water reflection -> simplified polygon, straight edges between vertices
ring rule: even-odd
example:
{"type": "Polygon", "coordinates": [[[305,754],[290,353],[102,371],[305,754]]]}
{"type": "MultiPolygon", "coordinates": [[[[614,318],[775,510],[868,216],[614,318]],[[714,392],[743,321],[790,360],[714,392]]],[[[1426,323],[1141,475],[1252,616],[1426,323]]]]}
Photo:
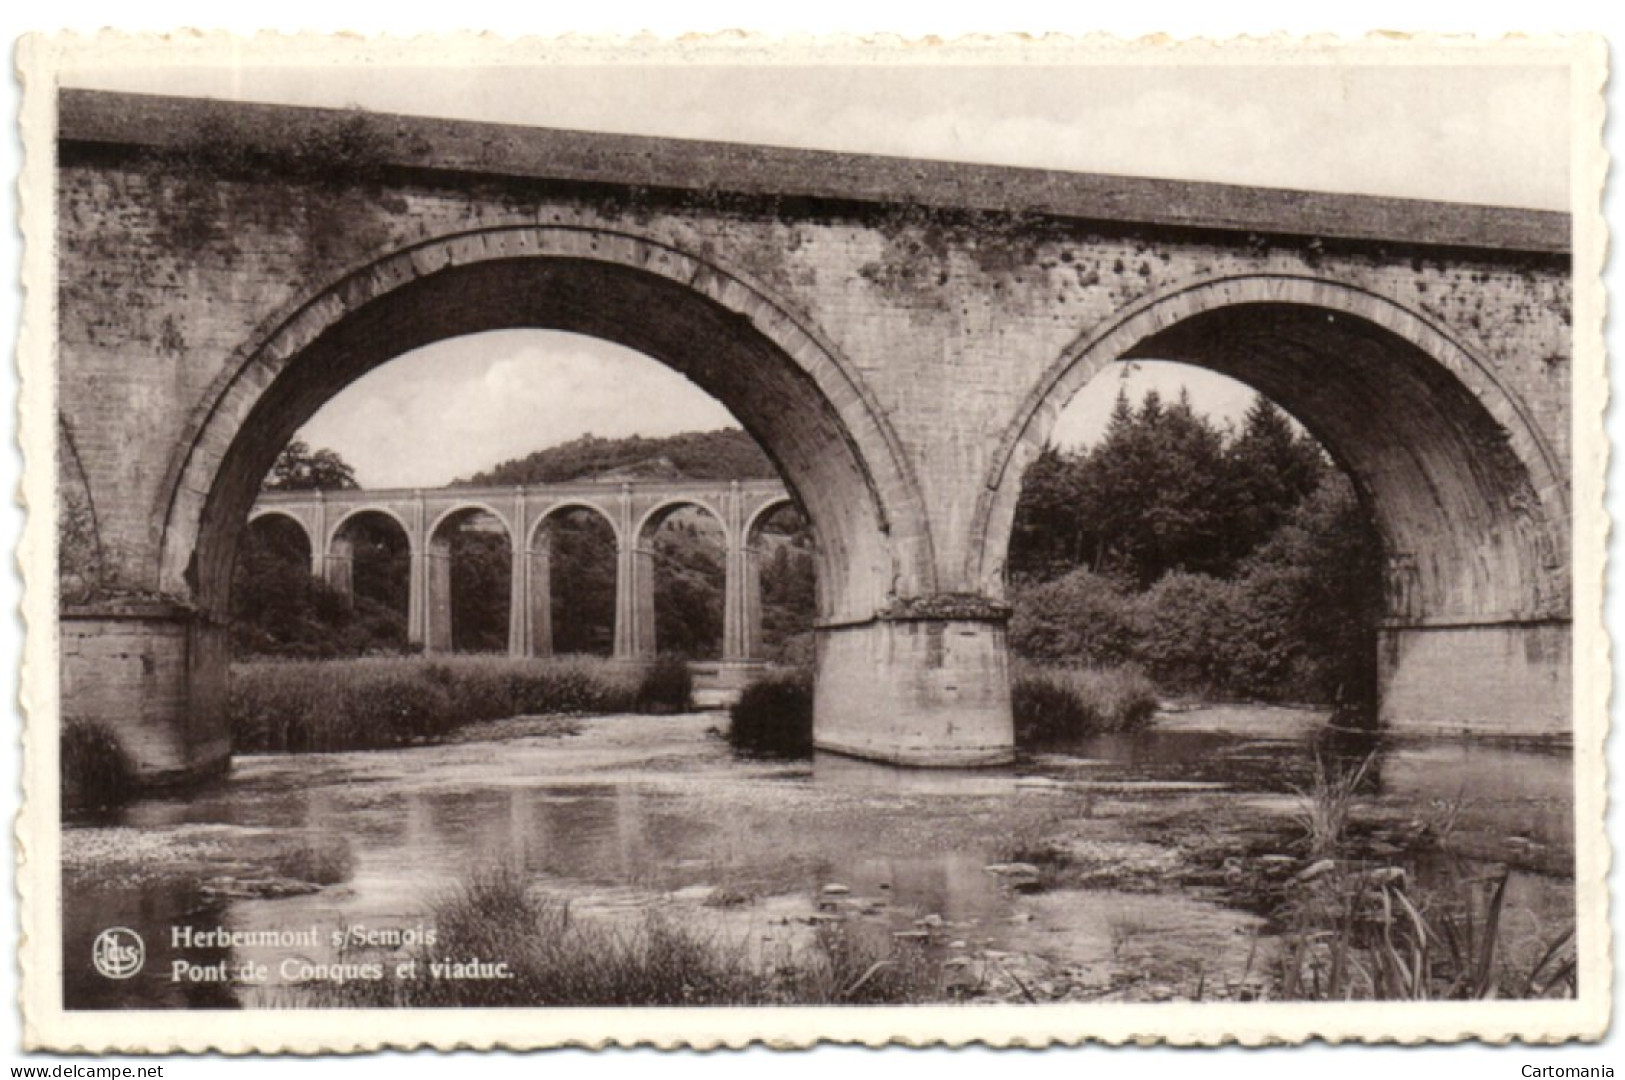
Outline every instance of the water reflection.
{"type": "MultiPolygon", "coordinates": [[[[1086,831],[1085,865],[1141,866],[1138,889],[1163,881],[1177,860],[1167,846],[1133,831],[1145,818],[1184,806],[1205,814],[1236,796],[1285,795],[1309,785],[1318,761],[1357,761],[1372,750],[1371,739],[1328,740],[1316,718],[1280,710],[1233,709],[1208,717],[1172,717],[1151,732],[1099,737],[994,771],[902,770],[821,754],[806,768],[739,760],[703,731],[714,719],[693,716],[649,721],[645,740],[607,722],[571,739],[529,739],[360,754],[242,759],[231,776],[186,799],[145,799],[114,816],[76,821],[72,830],[113,850],[134,837],[156,839],[205,826],[221,831],[206,856],[128,879],[104,875],[94,859],[70,869],[64,892],[66,1007],[232,1007],[237,999],[227,985],[170,981],[173,925],[273,928],[414,926],[435,897],[482,866],[514,866],[551,893],[606,907],[726,889],[743,898],[792,897],[783,917],[815,912],[825,886],[842,885],[842,911],[862,912],[879,931],[908,932],[921,920],[937,920],[947,934],[1006,947],[1033,947],[1086,965],[1145,954],[1168,971],[1201,968],[1204,956],[1240,956],[1257,920],[1171,886],[1138,904],[1110,875],[1103,885],[1026,896],[986,867],[1010,856],[1017,840],[1062,825],[1086,831]],[[222,894],[212,881],[266,875],[259,847],[296,835],[341,837],[348,848],[347,881],[317,890],[222,894]],[[88,962],[96,934],[111,924],[137,929],[148,943],[148,965],[136,979],[117,981],[98,976],[88,962]],[[1109,790],[1116,811],[1096,819],[1095,794],[1109,790]]],[[[1567,753],[1482,743],[1380,743],[1368,779],[1370,797],[1410,814],[1448,803],[1457,829],[1499,842],[1510,836],[1551,853],[1549,872],[1572,874],[1571,767],[1567,753]]],[[[1561,920],[1568,893],[1534,883],[1519,900],[1541,918],[1561,920]]],[[[280,959],[276,950],[187,951],[193,964],[280,959]]],[[[247,1004],[286,1004],[273,987],[246,994],[247,1004]]]]}

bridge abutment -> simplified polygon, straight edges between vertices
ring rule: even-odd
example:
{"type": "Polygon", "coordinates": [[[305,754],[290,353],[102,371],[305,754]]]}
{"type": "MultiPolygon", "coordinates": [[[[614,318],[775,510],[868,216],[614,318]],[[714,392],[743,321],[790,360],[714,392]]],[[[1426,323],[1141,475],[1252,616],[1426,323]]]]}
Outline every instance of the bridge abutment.
{"type": "Polygon", "coordinates": [[[230,635],[224,626],[210,625],[189,608],[166,602],[136,601],[64,607],[61,613],[61,713],[64,724],[93,723],[115,739],[132,773],[145,788],[186,784],[225,771],[229,766],[231,743],[226,711],[230,635]]]}
{"type": "Polygon", "coordinates": [[[1572,662],[1571,623],[1552,619],[1547,621],[1384,626],[1379,632],[1379,723],[1383,731],[1393,734],[1462,734],[1535,737],[1568,734],[1572,729],[1572,662]]]}
{"type": "Polygon", "coordinates": [[[1014,748],[1004,613],[963,612],[944,617],[890,613],[866,623],[822,627],[817,631],[814,743],[818,749],[873,760],[919,767],[964,767],[1002,764],[1013,760],[1014,748]]]}

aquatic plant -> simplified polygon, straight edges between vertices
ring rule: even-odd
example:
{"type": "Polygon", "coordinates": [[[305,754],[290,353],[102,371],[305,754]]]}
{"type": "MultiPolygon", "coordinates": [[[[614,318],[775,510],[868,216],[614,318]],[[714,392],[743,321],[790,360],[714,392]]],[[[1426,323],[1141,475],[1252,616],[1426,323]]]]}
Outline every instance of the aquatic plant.
{"type": "Polygon", "coordinates": [[[63,724],[60,739],[60,772],[63,809],[105,808],[122,804],[133,794],[135,788],[133,770],[128,758],[114,734],[104,725],[93,721],[69,720],[63,724]]]}
{"type": "Polygon", "coordinates": [[[734,940],[684,921],[680,915],[652,909],[630,923],[575,918],[567,903],[530,895],[525,878],[511,867],[481,869],[431,903],[436,942],[416,951],[417,977],[308,987],[308,1005],[367,1007],[455,1007],[881,1003],[942,1000],[942,969],[921,950],[894,944],[886,952],[843,926],[820,927],[808,944],[756,955],[748,938],[734,940]],[[472,961],[504,965],[496,978],[458,979],[437,978],[435,965],[472,961]]]}
{"type": "Polygon", "coordinates": [[[1131,665],[1112,667],[1053,667],[1021,664],[1017,667],[1010,687],[1017,745],[1027,746],[1055,744],[1101,733],[1135,730],[1148,724],[1158,705],[1155,687],[1139,668],[1131,665]]]}
{"type": "Polygon", "coordinates": [[[729,712],[728,742],[736,749],[751,754],[780,757],[805,757],[811,754],[813,747],[813,677],[811,671],[800,667],[769,672],[747,685],[729,712]]]}
{"type": "Polygon", "coordinates": [[[442,739],[468,724],[523,715],[613,713],[639,709],[637,670],[595,656],[528,660],[486,656],[457,656],[428,659],[418,657],[259,662],[234,665],[228,710],[235,752],[325,752],[384,748],[442,739]]]}
{"type": "Polygon", "coordinates": [[[1512,940],[1504,913],[1510,871],[1491,876],[1457,875],[1442,888],[1419,889],[1396,867],[1372,871],[1335,873],[1315,881],[1320,902],[1296,905],[1296,925],[1279,957],[1279,996],[1292,1000],[1400,1000],[1571,997],[1577,992],[1577,963],[1572,925],[1547,939],[1512,940]]]}
{"type": "Polygon", "coordinates": [[[1374,750],[1355,767],[1324,761],[1316,754],[1313,784],[1307,791],[1298,788],[1299,801],[1293,812],[1294,819],[1303,830],[1311,858],[1318,859],[1335,855],[1342,843],[1359,788],[1368,773],[1376,755],[1374,750]]]}

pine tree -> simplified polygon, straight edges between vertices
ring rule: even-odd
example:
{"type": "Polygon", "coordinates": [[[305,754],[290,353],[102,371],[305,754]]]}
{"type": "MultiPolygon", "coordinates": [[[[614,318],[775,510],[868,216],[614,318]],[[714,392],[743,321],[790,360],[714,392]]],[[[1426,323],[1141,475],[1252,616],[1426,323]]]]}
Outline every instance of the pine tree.
{"type": "Polygon", "coordinates": [[[1318,445],[1307,435],[1300,436],[1284,413],[1265,397],[1257,396],[1246,415],[1241,433],[1227,455],[1233,504],[1228,527],[1230,555],[1235,561],[1244,558],[1266,541],[1305,499],[1315,492],[1328,466],[1318,445]]]}

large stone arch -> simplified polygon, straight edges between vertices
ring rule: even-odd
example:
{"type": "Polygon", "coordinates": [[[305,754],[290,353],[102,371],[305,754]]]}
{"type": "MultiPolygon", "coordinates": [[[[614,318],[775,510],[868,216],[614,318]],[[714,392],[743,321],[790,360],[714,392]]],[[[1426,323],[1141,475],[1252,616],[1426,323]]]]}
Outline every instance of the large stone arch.
{"type": "Polygon", "coordinates": [[[1477,677],[1507,665],[1539,667],[1535,678],[1510,679],[1507,684],[1537,688],[1518,707],[1541,711],[1538,726],[1567,711],[1568,499],[1566,471],[1533,420],[1487,365],[1435,322],[1377,293],[1337,282],[1291,275],[1249,275],[1186,283],[1147,298],[1074,342],[1033,387],[1002,439],[976,512],[972,574],[992,596],[1002,594],[1004,562],[1024,470],[1046,443],[1060,410],[1093,376],[1120,359],[1167,359],[1207,367],[1251,385],[1292,414],[1320,440],[1348,472],[1383,538],[1388,569],[1383,651],[1385,716],[1402,707],[1449,727],[1477,699],[1445,702],[1453,693],[1438,671],[1451,666],[1477,677]],[[1401,673],[1404,650],[1428,652],[1427,673],[1401,673]]]}
{"type": "Polygon", "coordinates": [[[207,611],[224,610],[224,575],[257,484],[282,445],[326,400],[370,369],[431,341],[492,329],[542,328],[584,333],[634,348],[678,370],[728,407],[755,436],[802,499],[823,541],[831,620],[866,620],[896,595],[929,595],[935,585],[931,546],[922,503],[901,447],[852,365],[780,303],[738,274],[649,238],[597,229],[527,226],[477,230],[421,242],[356,269],[282,315],[234,356],[199,409],[175,458],[156,519],[163,522],[160,579],[165,589],[207,611]]]}

